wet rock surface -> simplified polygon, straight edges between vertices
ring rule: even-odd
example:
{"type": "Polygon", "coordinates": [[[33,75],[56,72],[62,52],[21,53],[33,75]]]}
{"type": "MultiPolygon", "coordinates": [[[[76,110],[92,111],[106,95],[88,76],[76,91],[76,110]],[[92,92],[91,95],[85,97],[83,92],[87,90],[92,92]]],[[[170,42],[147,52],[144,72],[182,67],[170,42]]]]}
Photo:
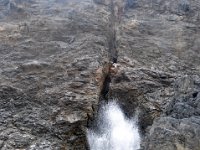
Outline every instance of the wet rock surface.
{"type": "Polygon", "coordinates": [[[0,5],[0,104],[0,150],[19,149],[41,150],[50,149],[54,150],[58,149],[75,150],[87,149],[86,130],[88,123],[99,103],[99,88],[94,79],[95,70],[111,57],[120,65],[118,73],[110,76],[108,98],[117,100],[127,116],[132,118],[137,112],[142,138],[141,149],[152,150],[199,150],[200,144],[200,103],[200,55],[199,51],[200,45],[200,27],[199,4],[198,0],[186,1],[188,0],[168,1],[163,0],[157,1],[138,0],[116,1],[118,13],[111,11],[110,1],[94,0],[61,0],[41,1],[1,0],[0,5]]]}

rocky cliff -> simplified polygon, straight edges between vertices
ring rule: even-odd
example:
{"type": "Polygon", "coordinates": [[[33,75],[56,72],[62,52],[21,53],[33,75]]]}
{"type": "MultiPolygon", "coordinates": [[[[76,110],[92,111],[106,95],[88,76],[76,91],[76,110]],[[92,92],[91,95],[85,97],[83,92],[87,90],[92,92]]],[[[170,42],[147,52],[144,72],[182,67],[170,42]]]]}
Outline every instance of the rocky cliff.
{"type": "Polygon", "coordinates": [[[19,149],[42,150],[63,150],[76,150],[87,149],[86,130],[91,122],[100,102],[102,94],[108,99],[116,99],[124,111],[127,117],[132,117],[137,111],[142,139],[141,149],[148,150],[200,150],[200,45],[200,4],[198,0],[179,0],[175,1],[165,0],[107,0],[34,0],[0,0],[0,109],[0,149],[5,150],[19,149]],[[105,67],[108,61],[120,64],[118,74],[112,76],[108,71],[105,76],[109,76],[109,81],[102,77],[103,86],[99,87],[95,82],[95,72],[100,67],[105,67]]]}

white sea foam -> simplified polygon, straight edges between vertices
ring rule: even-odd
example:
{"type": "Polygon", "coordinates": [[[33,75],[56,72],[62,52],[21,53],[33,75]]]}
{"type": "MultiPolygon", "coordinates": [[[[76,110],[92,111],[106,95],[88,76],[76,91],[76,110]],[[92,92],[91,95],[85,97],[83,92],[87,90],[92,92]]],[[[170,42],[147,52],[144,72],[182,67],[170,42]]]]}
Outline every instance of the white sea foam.
{"type": "Polygon", "coordinates": [[[134,119],[130,120],[126,118],[119,106],[114,102],[110,102],[104,106],[100,112],[101,118],[103,118],[104,119],[99,119],[98,126],[98,127],[102,131],[97,131],[90,129],[88,131],[88,136],[87,134],[88,141],[90,148],[90,150],[136,150],[140,148],[140,137],[138,128],[136,124],[136,120],[134,119]]]}

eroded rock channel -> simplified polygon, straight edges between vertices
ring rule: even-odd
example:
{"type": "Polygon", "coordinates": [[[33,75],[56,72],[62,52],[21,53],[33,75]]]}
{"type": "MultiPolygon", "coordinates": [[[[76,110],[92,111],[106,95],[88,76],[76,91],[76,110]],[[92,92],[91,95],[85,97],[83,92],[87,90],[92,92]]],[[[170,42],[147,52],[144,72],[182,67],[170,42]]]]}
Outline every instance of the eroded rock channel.
{"type": "Polygon", "coordinates": [[[92,118],[97,110],[101,99],[116,99],[127,117],[131,117],[137,112],[139,116],[139,124],[142,137],[141,149],[148,150],[199,150],[200,144],[200,93],[200,55],[199,51],[200,45],[200,17],[199,13],[200,7],[198,0],[179,0],[175,1],[159,0],[107,0],[42,0],[29,1],[15,0],[1,0],[0,5],[0,149],[5,150],[23,149],[38,150],[87,150],[86,130],[88,126],[88,120],[92,118]],[[96,70],[105,72],[102,78],[97,78],[102,82],[96,83],[96,70]],[[113,63],[117,63],[117,72],[111,72],[113,63]]]}

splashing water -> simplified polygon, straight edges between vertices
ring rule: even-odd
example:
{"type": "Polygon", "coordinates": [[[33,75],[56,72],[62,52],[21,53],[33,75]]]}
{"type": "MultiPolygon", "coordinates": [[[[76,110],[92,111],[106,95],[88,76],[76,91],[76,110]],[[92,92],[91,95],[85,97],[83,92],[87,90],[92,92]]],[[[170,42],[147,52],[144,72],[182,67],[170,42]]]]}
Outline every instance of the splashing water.
{"type": "Polygon", "coordinates": [[[126,118],[118,105],[114,102],[111,102],[102,107],[99,113],[99,118],[101,118],[97,120],[97,126],[98,130],[93,129],[89,129],[88,132],[87,136],[89,145],[90,146],[90,150],[136,150],[140,148],[140,137],[138,128],[136,124],[136,119],[134,119],[130,120],[126,118]]]}

